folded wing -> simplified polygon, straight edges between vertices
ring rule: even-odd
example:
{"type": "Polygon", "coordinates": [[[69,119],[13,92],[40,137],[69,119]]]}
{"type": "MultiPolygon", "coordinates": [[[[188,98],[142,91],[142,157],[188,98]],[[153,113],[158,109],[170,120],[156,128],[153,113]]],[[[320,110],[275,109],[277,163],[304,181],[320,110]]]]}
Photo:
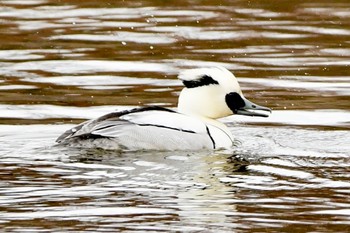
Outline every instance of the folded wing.
{"type": "Polygon", "coordinates": [[[80,145],[84,140],[88,143],[100,143],[102,148],[105,143],[114,148],[141,149],[188,149],[195,150],[215,147],[207,127],[203,122],[177,112],[167,109],[159,107],[148,107],[133,109],[128,111],[116,112],[108,114],[96,119],[87,121],[67,131],[58,138],[56,142],[63,143],[71,143],[78,140],[80,145]]]}

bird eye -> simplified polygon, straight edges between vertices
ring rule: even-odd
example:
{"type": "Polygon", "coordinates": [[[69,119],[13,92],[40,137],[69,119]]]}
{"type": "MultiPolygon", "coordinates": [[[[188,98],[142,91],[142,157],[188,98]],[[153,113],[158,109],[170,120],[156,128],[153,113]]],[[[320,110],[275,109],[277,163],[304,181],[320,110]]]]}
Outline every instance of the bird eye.
{"type": "Polygon", "coordinates": [[[245,103],[242,97],[236,92],[232,92],[228,94],[226,94],[225,99],[227,106],[235,113],[236,113],[238,109],[243,108],[245,105],[245,103]]]}

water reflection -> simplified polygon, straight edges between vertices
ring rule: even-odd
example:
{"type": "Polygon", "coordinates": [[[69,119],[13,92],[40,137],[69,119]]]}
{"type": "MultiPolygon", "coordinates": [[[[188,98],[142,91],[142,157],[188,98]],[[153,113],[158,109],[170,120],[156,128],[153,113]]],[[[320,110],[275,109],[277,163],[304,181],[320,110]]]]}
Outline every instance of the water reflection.
{"type": "MultiPolygon", "coordinates": [[[[6,189],[1,189],[1,201],[6,211],[0,213],[4,226],[10,229],[12,225],[28,227],[33,219],[38,227],[42,227],[39,223],[48,218],[50,222],[72,222],[64,229],[69,229],[78,223],[90,228],[95,221],[105,222],[100,226],[107,229],[111,227],[135,229],[139,227],[135,222],[143,222],[142,229],[165,229],[168,224],[179,230],[202,230],[219,228],[223,230],[244,229],[247,223],[258,229],[267,222],[272,227],[282,227],[290,224],[309,225],[314,223],[298,215],[301,211],[307,216],[322,210],[329,214],[334,207],[346,208],[349,185],[347,173],[334,175],[333,169],[349,169],[343,164],[349,164],[348,146],[337,140],[328,141],[327,138],[343,138],[347,132],[337,131],[324,131],[325,136],[316,139],[313,132],[297,129],[290,132],[292,137],[300,139],[291,142],[285,138],[273,136],[279,132],[272,128],[267,129],[244,127],[235,127],[240,142],[234,151],[223,151],[215,153],[153,152],[130,153],[99,150],[85,150],[50,146],[57,135],[65,126],[37,126],[14,126],[3,128],[6,141],[17,140],[21,149],[9,147],[3,149],[8,152],[2,156],[1,176],[6,189]],[[309,139],[322,146],[317,149],[304,142],[309,139]],[[19,130],[23,131],[20,139],[16,134],[19,130]],[[291,215],[284,215],[287,207],[291,215]],[[285,217],[275,218],[276,213],[285,217]],[[40,132],[45,132],[45,140],[40,132]],[[252,140],[252,136],[260,140],[252,140]],[[315,192],[320,194],[315,198],[315,192]],[[345,198],[339,200],[339,195],[345,198]]],[[[326,221],[322,214],[321,221],[326,221]]],[[[280,129],[281,136],[285,130],[280,129]]]]}

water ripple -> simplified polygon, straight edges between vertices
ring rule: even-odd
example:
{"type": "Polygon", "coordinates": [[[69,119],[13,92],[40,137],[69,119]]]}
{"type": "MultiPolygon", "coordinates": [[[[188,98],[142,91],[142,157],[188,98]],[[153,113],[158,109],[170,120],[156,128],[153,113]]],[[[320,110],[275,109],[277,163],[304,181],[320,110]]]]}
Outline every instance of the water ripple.
{"type": "Polygon", "coordinates": [[[349,225],[350,148],[348,143],[350,122],[349,101],[350,92],[348,68],[350,52],[349,3],[345,1],[328,3],[320,0],[309,2],[287,1],[272,3],[266,0],[256,1],[210,1],[195,2],[191,1],[112,1],[102,0],[74,1],[34,0],[2,0],[0,5],[0,207],[0,228],[7,232],[147,231],[212,232],[345,232],[349,225]],[[175,77],[183,68],[223,65],[233,71],[238,78],[246,97],[254,102],[274,108],[270,118],[254,118],[234,116],[223,119],[235,137],[235,146],[229,150],[192,152],[125,152],[62,147],[55,144],[55,139],[63,132],[78,123],[112,111],[154,104],[174,107],[183,84],[175,77]]]}

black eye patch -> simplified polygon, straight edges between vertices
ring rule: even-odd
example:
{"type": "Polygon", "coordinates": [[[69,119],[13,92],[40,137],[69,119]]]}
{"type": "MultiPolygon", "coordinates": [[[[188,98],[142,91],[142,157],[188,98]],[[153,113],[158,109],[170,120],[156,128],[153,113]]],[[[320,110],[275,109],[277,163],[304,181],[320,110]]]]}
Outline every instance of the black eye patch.
{"type": "Polygon", "coordinates": [[[235,92],[230,92],[232,93],[226,94],[225,99],[226,103],[231,110],[235,113],[237,113],[237,111],[245,106],[245,103],[243,99],[239,94],[235,92]]]}
{"type": "Polygon", "coordinates": [[[203,75],[202,77],[196,80],[183,80],[183,84],[188,88],[192,88],[204,86],[211,85],[218,85],[219,83],[210,76],[207,75],[203,75]]]}

